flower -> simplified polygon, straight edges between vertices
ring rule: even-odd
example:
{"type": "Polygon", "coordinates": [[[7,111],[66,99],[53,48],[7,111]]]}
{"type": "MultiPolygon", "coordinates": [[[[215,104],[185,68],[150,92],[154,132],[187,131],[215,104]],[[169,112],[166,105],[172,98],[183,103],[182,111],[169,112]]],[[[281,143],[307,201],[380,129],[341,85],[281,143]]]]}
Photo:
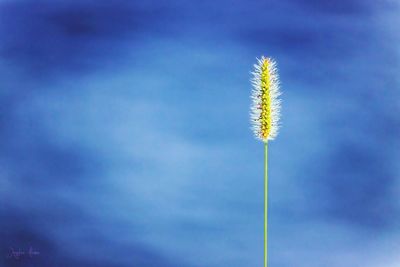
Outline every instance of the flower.
{"type": "Polygon", "coordinates": [[[256,137],[264,142],[272,140],[277,136],[279,127],[280,111],[281,107],[279,98],[280,94],[279,87],[279,79],[276,66],[276,63],[273,59],[262,56],[254,66],[255,69],[252,73],[253,77],[251,80],[253,87],[251,98],[252,98],[251,117],[252,128],[256,137]]]}

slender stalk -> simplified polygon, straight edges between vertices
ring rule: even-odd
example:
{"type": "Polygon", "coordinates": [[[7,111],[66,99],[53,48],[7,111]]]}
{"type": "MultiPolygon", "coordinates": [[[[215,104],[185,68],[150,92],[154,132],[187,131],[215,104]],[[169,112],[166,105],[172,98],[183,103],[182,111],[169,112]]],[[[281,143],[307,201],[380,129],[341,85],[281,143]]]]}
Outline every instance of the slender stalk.
{"type": "Polygon", "coordinates": [[[264,267],[268,267],[268,142],[265,142],[264,160],[264,267]]]}

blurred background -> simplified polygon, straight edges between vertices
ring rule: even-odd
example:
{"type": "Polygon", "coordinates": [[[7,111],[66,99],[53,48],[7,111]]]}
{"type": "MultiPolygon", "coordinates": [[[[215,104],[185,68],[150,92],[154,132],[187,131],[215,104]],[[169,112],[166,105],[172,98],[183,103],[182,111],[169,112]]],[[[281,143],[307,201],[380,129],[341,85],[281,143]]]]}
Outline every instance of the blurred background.
{"type": "Polygon", "coordinates": [[[254,139],[249,125],[250,87],[249,78],[256,56],[273,56],[278,62],[283,92],[282,129],[277,139],[269,145],[270,203],[269,255],[271,267],[381,267],[400,267],[400,168],[399,1],[345,0],[215,1],[153,0],[139,1],[117,0],[0,0],[0,266],[49,267],[154,267],[243,267],[263,265],[263,145],[254,139]]]}

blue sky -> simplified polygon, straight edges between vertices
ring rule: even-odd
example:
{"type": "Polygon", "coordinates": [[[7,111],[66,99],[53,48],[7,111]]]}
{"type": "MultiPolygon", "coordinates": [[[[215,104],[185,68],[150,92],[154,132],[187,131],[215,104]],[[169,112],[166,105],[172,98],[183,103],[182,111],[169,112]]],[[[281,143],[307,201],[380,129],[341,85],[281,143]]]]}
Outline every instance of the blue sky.
{"type": "Polygon", "coordinates": [[[56,1],[0,0],[0,244],[3,266],[161,266],[172,267],[261,266],[263,259],[263,148],[249,130],[250,72],[256,57],[263,55],[274,57],[278,61],[283,93],[282,128],[279,136],[270,146],[270,264],[277,267],[305,266],[350,267],[399,267],[400,214],[399,121],[399,35],[397,30],[399,5],[398,1],[333,1],[177,1],[56,1]],[[10,248],[27,249],[31,245],[42,254],[32,259],[7,259],[10,248]]]}

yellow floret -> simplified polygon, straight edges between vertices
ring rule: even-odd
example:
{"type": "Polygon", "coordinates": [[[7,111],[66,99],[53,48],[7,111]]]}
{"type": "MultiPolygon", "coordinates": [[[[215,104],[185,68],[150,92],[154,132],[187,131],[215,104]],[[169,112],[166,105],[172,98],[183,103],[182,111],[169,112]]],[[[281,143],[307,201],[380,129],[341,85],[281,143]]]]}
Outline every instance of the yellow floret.
{"type": "Polygon", "coordinates": [[[271,115],[271,97],[270,91],[271,87],[270,80],[270,63],[268,58],[265,58],[261,68],[261,108],[260,106],[261,112],[260,117],[261,127],[260,132],[263,139],[265,139],[269,136],[271,129],[271,124],[272,120],[271,115]]]}

